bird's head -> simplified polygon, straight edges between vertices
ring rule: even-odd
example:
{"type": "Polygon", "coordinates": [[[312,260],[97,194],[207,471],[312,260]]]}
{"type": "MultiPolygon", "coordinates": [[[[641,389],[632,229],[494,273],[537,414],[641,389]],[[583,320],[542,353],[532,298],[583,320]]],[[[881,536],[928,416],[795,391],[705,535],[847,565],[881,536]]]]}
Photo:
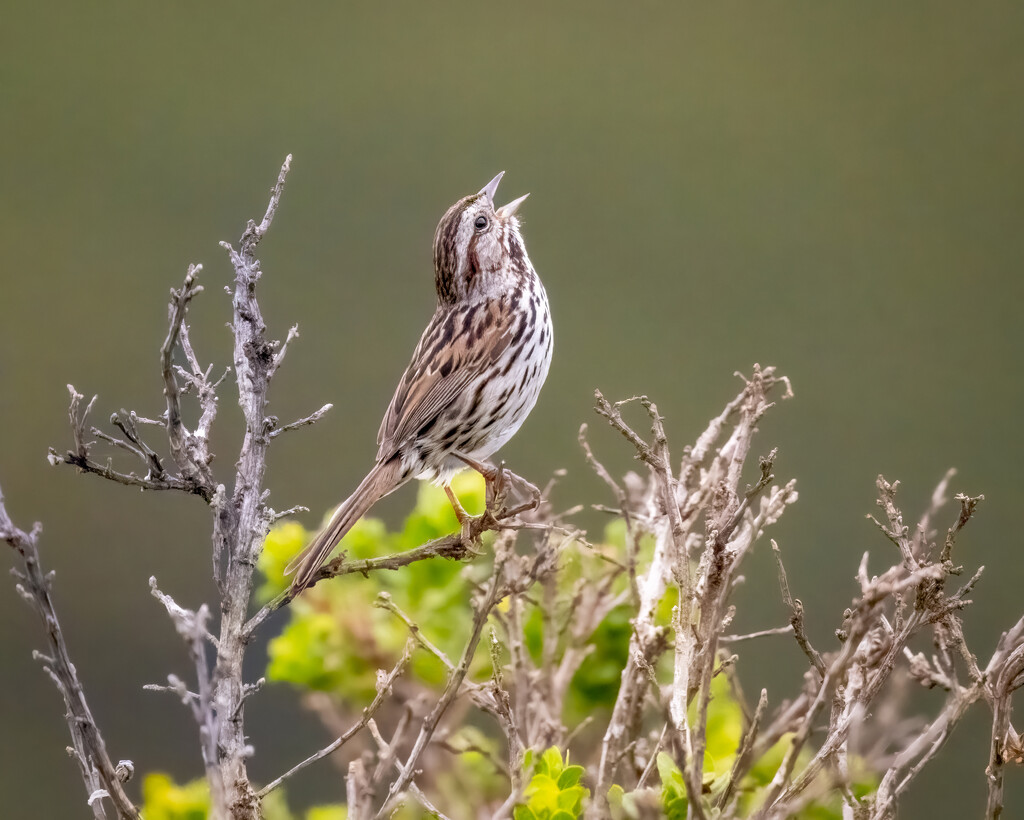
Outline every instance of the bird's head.
{"type": "Polygon", "coordinates": [[[517,210],[529,194],[522,196],[501,207],[495,207],[494,196],[504,172],[501,172],[476,194],[462,198],[449,209],[439,222],[434,236],[434,260],[438,298],[442,303],[453,303],[476,296],[494,296],[512,288],[529,269],[529,262],[519,228],[517,210]]]}

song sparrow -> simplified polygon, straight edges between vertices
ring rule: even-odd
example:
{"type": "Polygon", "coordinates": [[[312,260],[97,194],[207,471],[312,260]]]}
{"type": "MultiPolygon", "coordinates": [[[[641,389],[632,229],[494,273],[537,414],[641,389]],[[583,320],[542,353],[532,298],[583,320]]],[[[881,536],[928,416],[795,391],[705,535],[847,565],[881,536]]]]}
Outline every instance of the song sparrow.
{"type": "Polygon", "coordinates": [[[493,198],[504,171],[477,194],[463,198],[449,209],[436,228],[433,247],[438,305],[417,346],[378,431],[377,463],[306,549],[293,560],[285,572],[295,572],[292,593],[302,592],[342,537],[373,504],[413,478],[428,479],[443,485],[461,523],[467,519],[448,482],[467,465],[486,472],[483,462],[512,437],[533,408],[548,372],[553,348],[553,334],[547,295],[526,253],[516,213],[526,195],[496,209],[493,198]]]}

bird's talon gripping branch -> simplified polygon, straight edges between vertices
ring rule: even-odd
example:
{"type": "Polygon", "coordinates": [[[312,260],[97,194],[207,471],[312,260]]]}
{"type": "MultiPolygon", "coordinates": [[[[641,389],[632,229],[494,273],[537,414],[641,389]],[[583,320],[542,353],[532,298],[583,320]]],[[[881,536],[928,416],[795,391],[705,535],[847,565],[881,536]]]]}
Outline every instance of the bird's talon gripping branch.
{"type": "Polygon", "coordinates": [[[463,529],[460,535],[462,545],[464,552],[464,558],[476,558],[483,555],[483,551],[477,548],[478,541],[475,539],[479,537],[473,535],[471,526],[463,529]]]}
{"type": "Polygon", "coordinates": [[[501,525],[500,522],[508,516],[504,507],[503,507],[499,509],[486,508],[482,515],[481,519],[485,529],[494,530],[500,529],[501,525]]]}
{"type": "Polygon", "coordinates": [[[522,504],[510,510],[505,513],[507,517],[513,517],[522,513],[537,510],[540,506],[542,499],[540,491],[535,489],[536,493],[531,495],[530,499],[522,504]]]}

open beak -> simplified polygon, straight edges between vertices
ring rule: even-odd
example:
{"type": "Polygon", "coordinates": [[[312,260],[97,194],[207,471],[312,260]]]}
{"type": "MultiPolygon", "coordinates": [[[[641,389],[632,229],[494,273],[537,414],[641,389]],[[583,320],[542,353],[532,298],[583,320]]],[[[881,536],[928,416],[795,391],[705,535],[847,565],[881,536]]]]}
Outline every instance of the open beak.
{"type": "Polygon", "coordinates": [[[514,215],[522,203],[526,200],[530,193],[528,193],[520,197],[497,209],[495,214],[500,218],[505,219],[514,215]]]}
{"type": "MultiPolygon", "coordinates": [[[[497,208],[495,212],[498,217],[504,219],[513,216],[521,205],[530,194],[526,194],[499,208],[497,208]]],[[[496,175],[477,195],[486,197],[491,206],[494,207],[494,198],[499,184],[505,172],[503,171],[496,175]]]]}
{"type": "Polygon", "coordinates": [[[503,171],[498,174],[479,192],[478,196],[485,196],[492,206],[494,202],[494,196],[497,190],[499,184],[505,172],[503,171]]]}

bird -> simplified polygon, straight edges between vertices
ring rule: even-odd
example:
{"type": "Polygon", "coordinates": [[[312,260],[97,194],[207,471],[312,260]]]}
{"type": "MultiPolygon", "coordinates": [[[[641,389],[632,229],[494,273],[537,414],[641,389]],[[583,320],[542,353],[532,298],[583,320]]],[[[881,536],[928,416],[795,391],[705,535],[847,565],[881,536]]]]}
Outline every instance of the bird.
{"type": "Polygon", "coordinates": [[[528,194],[497,208],[494,201],[503,170],[476,194],[461,198],[442,216],[434,234],[433,253],[437,302],[434,314],[424,331],[381,422],[375,465],[303,551],[284,570],[294,575],[290,593],[295,596],[308,587],[339,541],[376,502],[413,479],[433,481],[443,487],[462,526],[468,519],[449,483],[454,475],[469,466],[490,477],[496,470],[485,462],[517,432],[537,402],[553,356],[553,329],[547,293],[527,254],[517,213],[528,194]]]}

